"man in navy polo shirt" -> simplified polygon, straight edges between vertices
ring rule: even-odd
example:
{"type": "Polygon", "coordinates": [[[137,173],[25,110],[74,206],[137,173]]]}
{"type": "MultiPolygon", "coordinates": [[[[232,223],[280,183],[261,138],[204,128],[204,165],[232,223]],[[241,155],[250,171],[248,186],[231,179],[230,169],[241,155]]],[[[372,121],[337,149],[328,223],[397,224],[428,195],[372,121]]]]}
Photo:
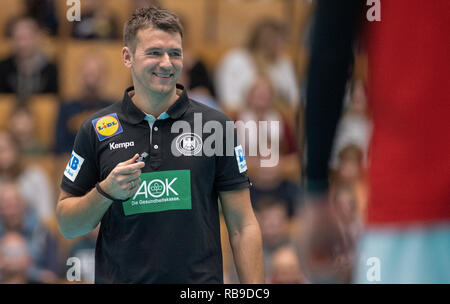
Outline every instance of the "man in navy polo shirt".
{"type": "Polygon", "coordinates": [[[64,173],[57,210],[57,215],[61,231],[65,237],[70,239],[87,233],[101,223],[96,249],[96,283],[223,283],[222,261],[219,224],[218,197],[220,200],[229,233],[239,279],[243,283],[264,283],[263,262],[260,230],[252,209],[248,190],[249,184],[241,146],[237,144],[236,136],[214,137],[225,150],[211,156],[204,152],[208,135],[197,131],[193,120],[200,116],[204,122],[213,122],[224,130],[231,120],[223,114],[189,99],[183,87],[177,84],[182,68],[182,28],[177,17],[170,11],[154,8],[137,9],[125,26],[123,56],[124,63],[131,71],[134,86],[127,89],[122,100],[90,116],[83,124],[77,135],[71,157],[64,173]],[[145,161],[138,161],[139,154],[149,153],[145,161]],[[181,126],[188,126],[191,131],[187,132],[181,126]],[[225,153],[230,144],[232,153],[225,153]]]}

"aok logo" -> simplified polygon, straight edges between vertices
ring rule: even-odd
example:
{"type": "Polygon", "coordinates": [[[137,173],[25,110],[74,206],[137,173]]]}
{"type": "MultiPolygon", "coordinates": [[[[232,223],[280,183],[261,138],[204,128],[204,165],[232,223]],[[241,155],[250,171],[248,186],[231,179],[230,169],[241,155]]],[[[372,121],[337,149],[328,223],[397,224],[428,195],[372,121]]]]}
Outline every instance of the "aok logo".
{"type": "Polygon", "coordinates": [[[122,204],[125,216],[150,212],[161,212],[171,210],[187,210],[192,209],[191,198],[190,170],[172,170],[170,171],[163,171],[142,173],[141,176],[142,181],[139,186],[138,190],[135,194],[122,204]]]}
{"type": "Polygon", "coordinates": [[[136,193],[133,198],[134,201],[139,195],[144,195],[146,199],[151,198],[159,198],[163,196],[180,195],[173,189],[175,181],[179,178],[175,178],[170,179],[166,178],[163,180],[159,179],[155,179],[148,182],[144,180],[141,184],[138,191],[136,193]]]}

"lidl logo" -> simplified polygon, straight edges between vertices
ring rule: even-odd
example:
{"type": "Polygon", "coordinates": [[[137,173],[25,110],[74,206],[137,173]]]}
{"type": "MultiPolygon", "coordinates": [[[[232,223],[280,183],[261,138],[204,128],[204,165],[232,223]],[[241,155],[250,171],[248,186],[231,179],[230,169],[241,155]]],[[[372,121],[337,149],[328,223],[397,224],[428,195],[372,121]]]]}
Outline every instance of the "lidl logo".
{"type": "Polygon", "coordinates": [[[141,182],[137,192],[129,199],[123,203],[124,214],[128,215],[151,212],[158,212],[170,210],[176,210],[191,209],[191,195],[190,172],[189,170],[175,170],[171,171],[165,171],[145,173],[141,175],[141,182]]]}
{"type": "Polygon", "coordinates": [[[92,121],[92,123],[95,129],[97,134],[100,141],[102,141],[105,139],[121,133],[123,130],[116,113],[113,113],[96,119],[92,121]]]}

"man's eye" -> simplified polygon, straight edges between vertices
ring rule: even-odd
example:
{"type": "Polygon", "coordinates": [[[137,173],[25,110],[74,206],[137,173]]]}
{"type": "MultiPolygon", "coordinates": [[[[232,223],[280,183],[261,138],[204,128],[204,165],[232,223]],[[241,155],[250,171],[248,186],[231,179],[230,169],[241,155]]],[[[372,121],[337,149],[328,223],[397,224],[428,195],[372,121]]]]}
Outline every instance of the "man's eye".
{"type": "Polygon", "coordinates": [[[181,57],[182,56],[181,52],[175,51],[177,52],[171,52],[168,54],[172,57],[181,57]]]}
{"type": "Polygon", "coordinates": [[[148,54],[146,55],[155,56],[160,56],[162,53],[159,51],[151,51],[146,53],[148,54]]]}

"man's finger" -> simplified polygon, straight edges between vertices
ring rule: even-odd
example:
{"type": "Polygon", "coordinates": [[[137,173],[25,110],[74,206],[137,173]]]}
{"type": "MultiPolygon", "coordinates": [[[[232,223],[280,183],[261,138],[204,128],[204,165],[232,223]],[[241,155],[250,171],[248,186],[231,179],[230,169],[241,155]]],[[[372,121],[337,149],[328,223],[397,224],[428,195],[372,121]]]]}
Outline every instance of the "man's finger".
{"type": "Polygon", "coordinates": [[[138,171],[131,174],[126,175],[122,175],[123,180],[122,178],[120,182],[121,183],[128,183],[132,181],[140,178],[141,172],[138,171]]]}
{"type": "Polygon", "coordinates": [[[121,166],[119,167],[125,166],[136,163],[136,161],[139,157],[139,155],[137,152],[133,157],[125,161],[118,164],[117,167],[118,167],[121,166]]]}
{"type": "Polygon", "coordinates": [[[145,166],[145,163],[143,162],[137,162],[139,163],[128,164],[130,165],[121,166],[116,167],[116,174],[123,175],[133,174],[145,166]]]}
{"type": "Polygon", "coordinates": [[[130,188],[129,190],[134,193],[135,192],[136,192],[140,185],[141,178],[140,180],[140,178],[136,178],[138,179],[135,179],[131,181],[130,182],[130,188]]]}

